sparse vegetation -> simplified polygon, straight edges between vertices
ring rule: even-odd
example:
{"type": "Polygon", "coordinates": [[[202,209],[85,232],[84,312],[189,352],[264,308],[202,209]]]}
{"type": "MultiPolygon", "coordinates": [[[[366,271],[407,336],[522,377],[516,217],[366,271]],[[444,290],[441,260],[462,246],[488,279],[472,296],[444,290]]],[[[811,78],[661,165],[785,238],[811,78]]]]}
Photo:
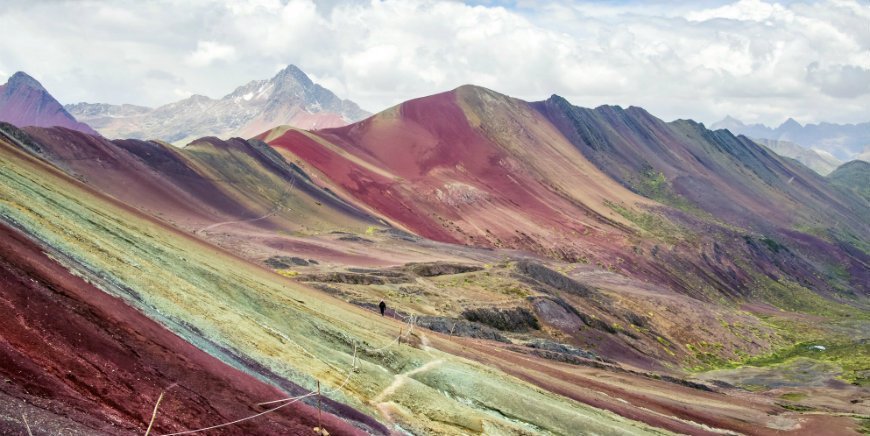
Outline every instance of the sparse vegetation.
{"type": "Polygon", "coordinates": [[[845,381],[861,386],[870,386],[870,341],[863,340],[856,342],[840,342],[812,341],[798,343],[786,348],[778,350],[767,355],[750,358],[742,362],[741,365],[762,366],[777,365],[795,358],[802,357],[833,363],[841,367],[843,371],[841,378],[845,381]],[[816,347],[821,346],[825,349],[823,350],[816,347]]]}
{"type": "Polygon", "coordinates": [[[675,224],[659,215],[649,212],[638,212],[620,203],[606,201],[604,204],[617,213],[658,239],[671,244],[678,242],[686,232],[675,224]]]}
{"type": "Polygon", "coordinates": [[[287,277],[293,278],[299,275],[299,273],[300,272],[287,269],[283,269],[281,270],[277,270],[276,272],[281,275],[287,277]]]}
{"type": "Polygon", "coordinates": [[[780,398],[789,401],[799,401],[805,398],[806,397],[806,393],[800,392],[788,392],[790,393],[785,393],[780,396],[780,398]]]}

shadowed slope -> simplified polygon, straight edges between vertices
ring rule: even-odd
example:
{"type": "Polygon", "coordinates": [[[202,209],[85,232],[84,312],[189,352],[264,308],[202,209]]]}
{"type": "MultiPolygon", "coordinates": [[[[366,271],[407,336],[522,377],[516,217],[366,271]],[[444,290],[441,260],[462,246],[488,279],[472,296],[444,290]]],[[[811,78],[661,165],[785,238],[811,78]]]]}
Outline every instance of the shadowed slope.
{"type": "Polygon", "coordinates": [[[637,192],[673,206],[681,207],[680,200],[685,200],[726,222],[759,230],[766,227],[821,226],[832,223],[839,223],[852,230],[868,234],[868,223],[859,221],[857,212],[870,213],[870,210],[854,211],[851,204],[837,195],[820,175],[766,150],[745,137],[735,137],[725,130],[711,131],[692,121],[682,120],[667,124],[635,106],[626,110],[611,105],[590,109],[573,106],[561,97],[554,96],[549,100],[535,104],[589,159],[606,171],[608,175],[637,192]]]}
{"type": "MultiPolygon", "coordinates": [[[[870,256],[863,248],[870,232],[870,208],[843,195],[818,174],[799,164],[775,154],[744,137],[736,137],[726,130],[709,131],[701,124],[683,120],[665,124],[642,109],[605,106],[594,109],[577,108],[560,97],[554,96],[545,102],[536,103],[536,107],[557,125],[578,149],[611,177],[634,191],[683,211],[719,228],[718,232],[726,232],[728,226],[741,232],[749,247],[743,256],[721,238],[716,241],[736,261],[750,262],[752,266],[777,281],[781,274],[812,290],[830,295],[844,287],[867,297],[868,263],[870,256]],[[842,267],[848,270],[847,284],[833,270],[842,267]],[[753,247],[752,238],[757,239],[763,244],[753,247]],[[769,253],[764,254],[756,248],[765,246],[769,253]]],[[[691,217],[685,216],[677,222],[692,221],[691,217]]],[[[722,258],[722,252],[711,257],[722,258]]]]}

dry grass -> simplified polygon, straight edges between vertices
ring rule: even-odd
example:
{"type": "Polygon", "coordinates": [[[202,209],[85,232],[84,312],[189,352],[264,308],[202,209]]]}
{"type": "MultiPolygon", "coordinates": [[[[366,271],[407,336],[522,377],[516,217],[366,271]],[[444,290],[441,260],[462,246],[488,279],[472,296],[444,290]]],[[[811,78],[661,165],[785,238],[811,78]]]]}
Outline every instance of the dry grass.
{"type": "Polygon", "coordinates": [[[28,435],[29,436],[33,436],[33,435],[28,422],[25,415],[23,414],[22,413],[22,418],[26,428],[28,435]]]}
{"type": "Polygon", "coordinates": [[[159,396],[155,405],[149,425],[146,431],[145,436],[149,436],[150,433],[157,415],[158,409],[166,391],[163,391],[159,396]]]}

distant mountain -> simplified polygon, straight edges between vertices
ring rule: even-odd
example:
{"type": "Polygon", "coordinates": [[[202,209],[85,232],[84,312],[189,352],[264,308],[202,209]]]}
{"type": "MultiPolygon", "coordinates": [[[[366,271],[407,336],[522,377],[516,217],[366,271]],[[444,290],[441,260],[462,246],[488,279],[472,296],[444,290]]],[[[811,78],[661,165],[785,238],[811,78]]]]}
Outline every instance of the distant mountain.
{"type": "Polygon", "coordinates": [[[65,106],[70,113],[92,125],[106,137],[115,138],[156,139],[183,145],[199,137],[214,136],[226,139],[233,136],[251,137],[277,125],[286,125],[307,129],[314,129],[342,126],[370,115],[348,100],[343,100],[327,89],[315,83],[296,66],[290,65],[269,80],[256,80],[238,88],[231,93],[217,100],[201,95],[197,95],[153,109],[139,106],[80,103],[65,106]]]}
{"type": "MultiPolygon", "coordinates": [[[[65,109],[83,119],[88,119],[94,122],[100,122],[104,125],[113,119],[120,118],[126,118],[144,115],[153,110],[152,108],[128,104],[116,105],[97,103],[79,103],[65,105],[65,109]]],[[[99,128],[102,126],[94,124],[99,128]]]]}
{"type": "Polygon", "coordinates": [[[773,128],[760,124],[746,124],[730,116],[728,116],[722,120],[711,125],[711,129],[728,129],[733,133],[747,136],[752,138],[789,141],[797,144],[805,148],[827,151],[841,161],[846,161],[856,159],[870,143],[870,122],[855,124],[838,124],[826,123],[802,125],[795,120],[790,118],[778,127],[773,128]]]}
{"type": "Polygon", "coordinates": [[[91,134],[98,134],[87,125],[78,121],[36,80],[24,72],[16,72],[4,85],[0,85],[0,121],[6,122],[19,126],[38,126],[42,127],[59,126],[91,134]]]}
{"type": "Polygon", "coordinates": [[[844,164],[839,167],[828,176],[831,183],[842,188],[853,192],[857,194],[870,204],[870,163],[859,160],[855,160],[844,164]]]}
{"type": "Polygon", "coordinates": [[[768,148],[781,156],[792,158],[800,162],[809,168],[822,175],[827,175],[836,169],[842,162],[831,154],[825,151],[805,148],[792,142],[766,139],[752,139],[756,142],[768,148]]]}

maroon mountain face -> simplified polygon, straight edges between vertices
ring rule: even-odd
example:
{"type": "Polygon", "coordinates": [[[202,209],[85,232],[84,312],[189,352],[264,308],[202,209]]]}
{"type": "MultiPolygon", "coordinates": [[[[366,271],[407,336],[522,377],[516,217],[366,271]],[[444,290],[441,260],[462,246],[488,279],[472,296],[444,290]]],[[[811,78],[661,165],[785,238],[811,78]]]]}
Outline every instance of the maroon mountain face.
{"type": "Polygon", "coordinates": [[[59,126],[95,135],[99,134],[86,124],[79,122],[63,108],[61,104],[37,81],[25,73],[17,71],[4,85],[0,85],[0,120],[19,126],[38,126],[42,127],[59,126]]]}

